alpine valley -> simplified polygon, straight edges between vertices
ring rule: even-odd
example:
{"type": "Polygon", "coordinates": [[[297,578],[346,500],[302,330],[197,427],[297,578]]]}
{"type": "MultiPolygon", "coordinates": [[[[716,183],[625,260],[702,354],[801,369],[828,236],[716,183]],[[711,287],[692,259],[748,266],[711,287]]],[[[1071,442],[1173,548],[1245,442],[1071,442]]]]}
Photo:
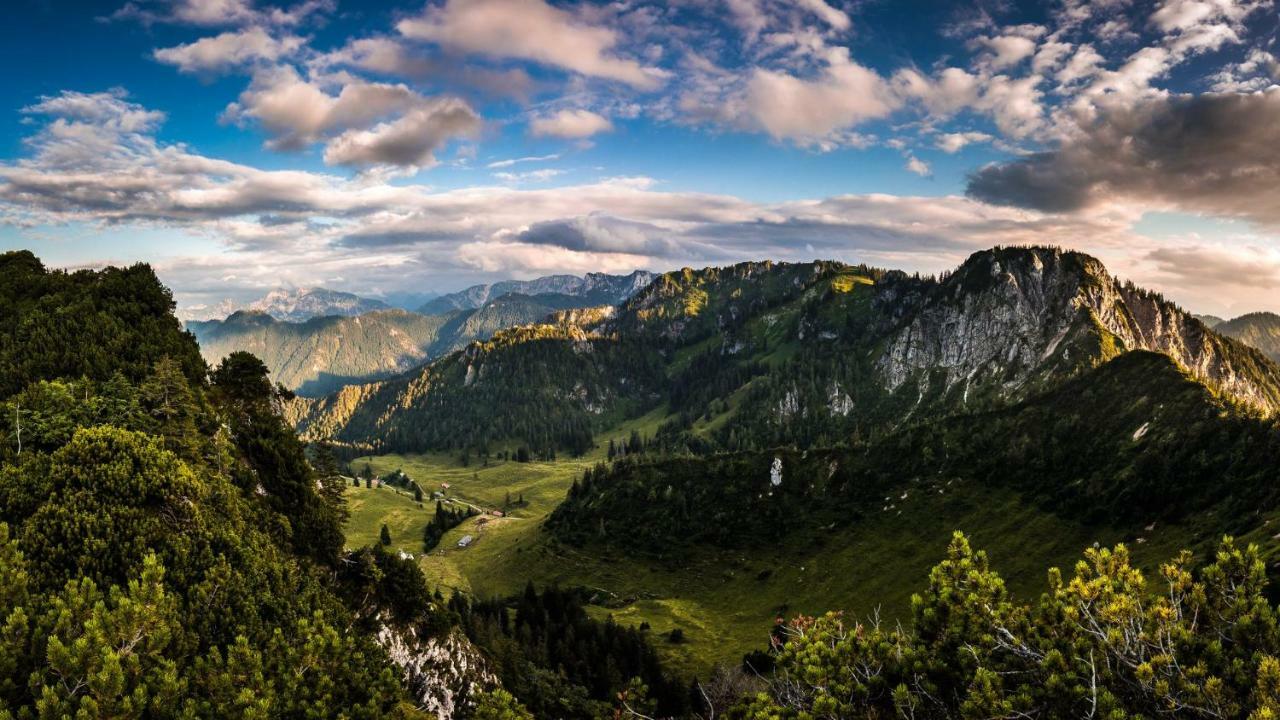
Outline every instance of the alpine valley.
{"type": "MultiPolygon", "coordinates": [[[[3,717],[28,717],[31,705],[84,716],[144,705],[157,716],[214,717],[241,706],[245,717],[322,717],[341,707],[361,717],[771,717],[796,703],[844,703],[830,717],[874,717],[919,702],[940,718],[976,701],[967,656],[1031,679],[1008,683],[992,703],[1055,703],[1047,717],[1067,717],[1092,702],[1077,663],[1156,651],[1083,630],[1083,652],[1052,649],[1081,622],[1141,623],[1188,639],[1268,621],[1280,544],[1269,525],[1280,520],[1280,366],[1248,342],[1258,331],[1223,334],[1156,294],[1116,279],[1092,256],[1047,247],[1004,247],[978,253],[940,278],[835,262],[753,262],[657,275],[556,280],[553,294],[470,290],[440,302],[472,305],[434,315],[387,309],[289,322],[255,311],[181,330],[169,295],[146,266],[68,273],[47,270],[30,252],[1,255],[3,423],[22,444],[2,448],[0,615],[6,635],[3,717]],[[876,662],[853,697],[832,698],[816,672],[841,674],[876,662]],[[1144,575],[1163,576],[1188,595],[1148,596],[1144,575]],[[314,388],[320,366],[333,393],[301,398],[279,383],[314,388]],[[813,684],[803,700],[785,694],[798,676],[813,684]],[[1202,623],[1188,619],[1204,603],[1218,609],[1202,623]],[[1059,653],[1066,668],[1048,667],[1040,651],[1059,653]],[[1085,550],[1069,584],[1054,567],[1068,567],[1085,550]],[[1059,680],[1078,689],[1045,694],[1059,680]],[[371,383],[356,377],[402,372],[371,383]]],[[[1240,708],[1254,701],[1188,671],[1161,670],[1182,692],[1240,708]]],[[[1158,707],[1174,690],[1163,688],[1109,701],[1117,707],[1158,707]]],[[[1147,671],[1116,665],[1106,678],[1118,690],[1147,671]]]]}

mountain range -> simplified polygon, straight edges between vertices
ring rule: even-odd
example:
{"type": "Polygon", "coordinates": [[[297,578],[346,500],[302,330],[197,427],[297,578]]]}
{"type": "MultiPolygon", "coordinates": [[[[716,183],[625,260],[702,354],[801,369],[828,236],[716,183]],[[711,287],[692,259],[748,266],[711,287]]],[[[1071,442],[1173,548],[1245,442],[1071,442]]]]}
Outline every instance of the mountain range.
{"type": "Polygon", "coordinates": [[[975,254],[954,272],[937,279],[833,262],[794,264],[764,262],[663,274],[620,306],[615,316],[588,326],[573,321],[502,333],[396,380],[348,389],[300,407],[297,421],[304,432],[363,446],[404,451],[478,447],[503,439],[501,427],[524,427],[524,440],[548,449],[583,445],[583,434],[662,404],[671,417],[662,431],[671,442],[728,449],[784,443],[817,444],[886,431],[914,418],[1003,407],[1022,401],[1133,350],[1160,352],[1211,390],[1258,413],[1280,409],[1280,368],[1257,349],[1215,331],[1159,295],[1118,281],[1092,256],[1046,248],[1004,248],[975,254]],[[478,399],[504,397],[500,411],[478,399]],[[449,417],[447,428],[432,419],[449,417]]]}
{"type": "Polygon", "coordinates": [[[1240,316],[1231,320],[1223,322],[1213,327],[1217,332],[1233,337],[1262,351],[1275,361],[1280,362],[1280,315],[1269,312],[1256,312],[1240,316]]]}
{"type": "Polygon", "coordinates": [[[246,311],[266,314],[278,320],[290,322],[302,322],[316,317],[337,316],[353,316],[369,312],[391,309],[390,305],[382,301],[363,297],[351,293],[321,288],[277,288],[255,301],[242,305],[226,300],[211,307],[186,308],[179,311],[180,318],[188,322],[201,322],[225,318],[237,312],[246,311]]]}
{"type": "Polygon", "coordinates": [[[592,273],[584,278],[561,276],[475,287],[422,308],[439,312],[417,313],[390,308],[377,301],[327,290],[278,291],[223,320],[189,321],[186,327],[195,334],[207,361],[214,364],[237,349],[252,352],[266,363],[276,380],[287,388],[306,396],[323,394],[351,384],[372,381],[396,375],[477,340],[486,340],[501,329],[542,321],[556,311],[613,305],[626,299],[649,275],[641,270],[624,277],[592,273]],[[483,297],[477,306],[468,304],[483,297]],[[521,289],[540,292],[524,294],[521,289]]]}
{"type": "MultiPolygon", "coordinates": [[[[1273,528],[1280,503],[1273,472],[1280,460],[1280,367],[1259,350],[1213,329],[1160,295],[1116,279],[1095,257],[1049,247],[1006,247],[975,253],[956,269],[935,278],[836,262],[757,262],[665,273],[610,312],[563,311],[546,323],[504,330],[401,376],[287,404],[286,415],[305,439],[332,441],[339,451],[386,469],[419,462],[418,476],[476,477],[468,492],[501,498],[503,485],[547,498],[475,552],[446,549],[426,562],[439,577],[488,593],[516,593],[527,584],[593,588],[604,615],[703,631],[693,650],[669,653],[702,671],[768,645],[764,633],[776,617],[842,608],[861,615],[883,606],[887,623],[909,620],[913,586],[902,578],[922,577],[953,530],[971,532],[1009,571],[1009,587],[1025,599],[1043,592],[1044,567],[1069,567],[1083,546],[1128,542],[1144,567],[1155,567],[1182,548],[1210,554],[1224,534],[1264,544],[1268,565],[1280,555],[1273,528]],[[589,468],[558,484],[536,479],[567,463],[589,468]]],[[[453,539],[490,530],[476,522],[458,528],[453,539]]]]}
{"type": "Polygon", "coordinates": [[[626,299],[650,283],[655,275],[647,271],[637,270],[628,275],[620,276],[598,273],[589,273],[582,277],[570,275],[553,275],[526,281],[512,280],[473,286],[458,292],[439,296],[421,306],[417,311],[423,314],[444,314],[452,311],[480,308],[493,299],[512,293],[531,296],[554,295],[574,297],[580,300],[579,307],[615,305],[626,299]]]}

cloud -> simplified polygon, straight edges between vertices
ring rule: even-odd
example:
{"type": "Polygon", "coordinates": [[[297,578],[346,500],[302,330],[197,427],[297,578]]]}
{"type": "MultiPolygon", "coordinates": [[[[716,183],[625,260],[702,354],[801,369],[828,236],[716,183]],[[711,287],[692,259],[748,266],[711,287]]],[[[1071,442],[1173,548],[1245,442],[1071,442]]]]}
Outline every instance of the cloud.
{"type": "Polygon", "coordinates": [[[986,133],[973,131],[945,133],[939,135],[935,140],[936,147],[949,154],[954,154],[970,144],[989,142],[993,140],[992,136],[986,133]]]}
{"type": "Polygon", "coordinates": [[[505,183],[516,184],[527,182],[544,182],[567,172],[561,169],[549,168],[544,168],[522,172],[496,172],[492,175],[497,179],[505,183]]]}
{"type": "Polygon", "coordinates": [[[802,78],[785,72],[756,68],[748,81],[743,109],[751,123],[775,139],[795,141],[800,144],[829,148],[843,143],[851,137],[846,131],[867,120],[886,117],[896,108],[897,101],[882,78],[875,72],[853,61],[845,49],[832,49],[827,53],[825,67],[816,78],[802,78]]]}
{"type": "Polygon", "coordinates": [[[421,81],[427,80],[457,84],[478,89],[489,94],[526,100],[535,86],[528,73],[521,68],[493,69],[466,64],[454,59],[429,56],[422,48],[409,46],[401,40],[383,37],[352,39],[343,48],[324,54],[313,62],[319,67],[346,66],[382,75],[401,77],[421,81]]]}
{"type": "Polygon", "coordinates": [[[87,223],[163,229],[219,242],[222,250],[162,259],[157,268],[184,304],[215,303],[227,297],[243,297],[280,284],[315,285],[340,273],[349,289],[420,287],[435,282],[451,287],[497,274],[662,268],[762,258],[805,260],[818,256],[933,272],[956,264],[973,250],[993,245],[1037,242],[1096,248],[1150,249],[1136,242],[1126,223],[1103,215],[1070,218],[992,206],[957,197],[926,198],[862,195],[766,204],[718,194],[660,191],[646,178],[619,178],[557,188],[473,187],[437,193],[419,184],[387,185],[304,171],[269,171],[195,154],[181,146],[163,145],[145,134],[121,132],[119,116],[140,111],[126,103],[116,116],[104,117],[101,134],[116,141],[113,150],[78,155],[74,164],[60,160],[74,141],[52,131],[62,116],[38,132],[31,155],[16,163],[0,164],[0,220],[23,227],[87,223]]]}
{"type": "Polygon", "coordinates": [[[970,177],[967,194],[982,201],[1058,212],[1077,211],[1117,201],[1242,218],[1264,225],[1280,226],[1280,209],[1276,188],[1280,187],[1280,96],[1280,88],[1253,94],[1215,94],[1163,97],[1108,109],[1091,120],[1085,118],[1076,132],[1054,150],[983,168],[970,177]]]}
{"type": "Polygon", "coordinates": [[[443,5],[429,6],[422,15],[402,20],[395,27],[406,38],[431,42],[453,50],[496,58],[515,58],[529,60],[588,76],[621,82],[640,89],[653,90],[660,86],[667,76],[666,72],[614,54],[621,38],[615,29],[589,23],[581,17],[540,0],[447,0],[443,5]]]}
{"type": "Polygon", "coordinates": [[[326,144],[324,159],[327,164],[360,167],[384,166],[407,167],[429,167],[436,164],[434,153],[453,139],[474,136],[482,126],[481,120],[474,110],[464,102],[455,98],[426,100],[394,121],[381,123],[368,130],[348,130],[326,144]]]}
{"type": "Polygon", "coordinates": [[[908,153],[904,167],[907,171],[922,177],[932,177],[932,170],[929,164],[908,153]]]}
{"type": "Polygon", "coordinates": [[[37,103],[23,108],[22,113],[29,115],[42,115],[56,117],[60,123],[75,122],[84,123],[112,133],[141,133],[153,130],[165,119],[165,114],[128,101],[128,95],[123,89],[113,89],[105,92],[89,93],[65,91],[55,96],[42,96],[37,103]]]}
{"type": "Polygon", "coordinates": [[[631,221],[605,215],[597,214],[536,223],[515,235],[514,239],[520,243],[555,246],[577,252],[594,252],[619,253],[650,257],[679,257],[687,254],[686,248],[672,238],[672,231],[649,223],[631,221]]]}
{"type": "Polygon", "coordinates": [[[114,20],[133,20],[148,25],[156,23],[169,23],[210,27],[223,26],[245,26],[252,25],[286,27],[299,25],[313,15],[332,11],[335,6],[334,0],[305,0],[288,9],[273,7],[262,10],[256,8],[252,0],[136,0],[126,4],[109,17],[114,20]]]}
{"type": "Polygon", "coordinates": [[[216,72],[261,61],[275,61],[297,52],[304,42],[302,38],[292,35],[287,35],[277,39],[258,26],[238,31],[228,32],[174,47],[158,49],[152,55],[160,62],[176,66],[180,71],[189,73],[216,72]]]}
{"type": "Polygon", "coordinates": [[[797,0],[797,4],[815,15],[836,30],[843,31],[850,29],[852,22],[849,16],[843,11],[833,7],[824,0],[797,0]]]}
{"type": "Polygon", "coordinates": [[[533,162],[541,162],[557,160],[562,156],[559,153],[539,156],[530,156],[505,159],[491,162],[486,165],[486,168],[495,169],[510,167],[519,164],[533,162]]]}
{"type": "Polygon", "coordinates": [[[427,98],[401,84],[377,83],[355,80],[342,84],[335,96],[319,84],[303,79],[292,67],[286,66],[258,72],[249,88],[226,111],[223,118],[235,122],[256,121],[272,136],[268,147],[281,150],[297,150],[321,141],[326,143],[324,156],[326,163],[362,167],[380,165],[423,167],[435,164],[433,154],[451,139],[473,137],[481,128],[480,116],[464,101],[453,97],[427,98]]]}
{"type": "Polygon", "coordinates": [[[1036,41],[1032,38],[1012,34],[994,37],[984,37],[977,40],[978,45],[990,51],[984,63],[993,70],[999,70],[1012,67],[1036,53],[1036,41]]]}
{"type": "Polygon", "coordinates": [[[225,119],[240,122],[254,119],[273,137],[269,144],[274,149],[300,149],[333,133],[364,126],[407,110],[421,98],[405,85],[356,81],[343,85],[337,95],[332,95],[319,85],[303,79],[293,67],[282,66],[257,73],[248,89],[241,93],[238,102],[230,104],[224,114],[225,119]]]}
{"type": "Polygon", "coordinates": [[[614,130],[610,120],[594,112],[583,109],[570,110],[566,109],[549,116],[536,117],[529,123],[530,133],[536,137],[554,137],[570,139],[579,139],[614,130]]]}
{"type": "Polygon", "coordinates": [[[1146,257],[1170,283],[1184,283],[1193,287],[1202,285],[1219,286],[1244,286],[1264,290],[1280,289],[1280,251],[1255,247],[1239,247],[1190,245],[1177,247],[1162,247],[1150,251],[1146,257]]]}
{"type": "Polygon", "coordinates": [[[933,120],[947,120],[963,110],[969,110],[991,116],[1000,132],[1016,139],[1023,139],[1042,129],[1045,115],[1040,87],[1043,78],[1035,74],[1016,78],[1005,74],[989,75],[971,73],[959,68],[946,68],[931,76],[927,76],[914,69],[904,69],[895,73],[891,82],[892,92],[903,102],[916,101],[933,120]]]}

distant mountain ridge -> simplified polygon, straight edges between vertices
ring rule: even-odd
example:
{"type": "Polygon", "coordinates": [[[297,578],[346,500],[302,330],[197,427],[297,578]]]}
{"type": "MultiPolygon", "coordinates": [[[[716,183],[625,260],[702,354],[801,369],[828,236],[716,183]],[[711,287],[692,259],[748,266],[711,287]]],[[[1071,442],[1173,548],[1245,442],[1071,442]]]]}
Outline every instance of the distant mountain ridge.
{"type": "Polygon", "coordinates": [[[380,310],[390,310],[391,306],[379,300],[359,296],[352,293],[320,288],[278,288],[270,291],[265,296],[247,304],[239,304],[228,299],[211,306],[179,308],[178,317],[187,322],[204,322],[223,319],[242,311],[264,313],[280,321],[293,322],[304,322],[313,318],[331,316],[353,316],[380,310]]]}
{"type": "Polygon", "coordinates": [[[936,279],[832,262],[796,264],[765,262],[665,273],[621,305],[611,319],[594,318],[590,329],[574,323],[572,315],[532,332],[498,333],[491,342],[470,346],[404,378],[341,393],[294,409],[298,426],[308,435],[403,452],[475,446],[502,439],[507,427],[535,446],[582,447],[583,428],[601,429],[623,417],[665,406],[667,419],[657,433],[664,443],[728,450],[779,445],[818,446],[891,429],[910,419],[1004,407],[1043,392],[1126,353],[1144,349],[1167,355],[1186,373],[1216,392],[1266,414],[1280,409],[1280,368],[1256,349],[1217,333],[1161,296],[1115,280],[1092,256],[1050,248],[1000,248],[973,254],[957,271],[936,279]],[[528,416],[444,425],[435,418],[458,418],[498,398],[529,397],[528,416]],[[554,402],[555,412],[538,413],[554,402]]]}
{"type": "Polygon", "coordinates": [[[1280,315],[1269,312],[1254,312],[1223,322],[1214,328],[1219,332],[1229,336],[1260,350],[1276,362],[1280,362],[1280,315]]]}
{"type": "Polygon", "coordinates": [[[351,293],[319,288],[274,289],[261,299],[250,304],[248,310],[267,314],[276,319],[289,322],[301,322],[319,317],[338,316],[355,316],[370,312],[391,309],[382,301],[361,297],[351,293]]]}
{"type": "Polygon", "coordinates": [[[589,273],[581,277],[570,275],[553,275],[526,281],[512,280],[472,286],[461,291],[440,296],[421,306],[418,311],[423,314],[444,314],[452,311],[479,308],[493,299],[512,293],[531,296],[552,294],[569,296],[581,299],[580,307],[615,305],[623,301],[651,282],[655,275],[645,270],[637,270],[626,276],[598,273],[589,273]]]}
{"type": "Polygon", "coordinates": [[[261,309],[239,311],[222,320],[192,321],[186,325],[197,337],[206,360],[214,364],[233,351],[246,350],[260,357],[272,371],[274,379],[289,389],[306,396],[323,395],[347,385],[389,378],[478,340],[487,340],[500,330],[543,321],[556,312],[584,311],[594,307],[601,298],[611,299],[627,292],[644,274],[628,276],[592,275],[572,283],[557,280],[538,285],[571,289],[580,294],[544,293],[533,296],[510,291],[490,298],[477,307],[429,315],[384,307],[351,316],[346,315],[361,306],[346,297],[324,296],[309,290],[307,297],[315,298],[317,303],[301,303],[289,295],[268,296],[272,301],[256,303],[261,309]],[[329,314],[298,321],[283,320],[279,317],[327,310],[329,314]],[[337,301],[322,307],[317,301],[325,298],[337,301]]]}

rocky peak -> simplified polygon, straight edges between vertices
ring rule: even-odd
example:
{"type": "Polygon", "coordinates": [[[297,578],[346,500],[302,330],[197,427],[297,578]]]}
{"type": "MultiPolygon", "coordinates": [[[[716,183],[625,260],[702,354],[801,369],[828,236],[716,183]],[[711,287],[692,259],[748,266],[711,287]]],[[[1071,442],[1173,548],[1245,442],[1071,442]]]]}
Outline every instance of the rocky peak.
{"type": "Polygon", "coordinates": [[[960,384],[983,386],[1005,396],[1017,396],[1045,381],[1095,365],[1123,351],[1142,349],[1165,353],[1199,380],[1271,413],[1280,408],[1280,369],[1257,353],[1218,335],[1185,311],[1157,295],[1116,280],[1095,257],[1054,248],[1001,248],[974,254],[953,274],[941,280],[905,324],[891,336],[879,363],[887,386],[893,390],[909,380],[941,375],[947,389],[960,384]]]}

